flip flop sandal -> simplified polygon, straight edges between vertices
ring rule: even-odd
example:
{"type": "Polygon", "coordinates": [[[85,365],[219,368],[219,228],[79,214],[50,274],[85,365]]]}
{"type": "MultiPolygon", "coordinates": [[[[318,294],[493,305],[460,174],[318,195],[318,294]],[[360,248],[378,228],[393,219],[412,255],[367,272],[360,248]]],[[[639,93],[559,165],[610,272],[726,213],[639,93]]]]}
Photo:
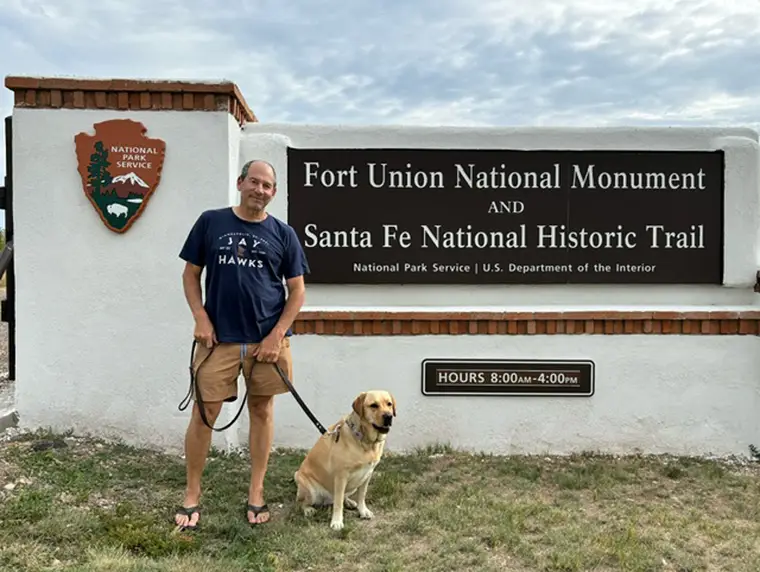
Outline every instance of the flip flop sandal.
{"type": "MultiPolygon", "coordinates": [[[[249,511],[254,513],[254,517],[258,517],[259,514],[263,512],[269,512],[268,506],[266,503],[260,506],[251,504],[247,504],[246,511],[246,521],[247,519],[247,512],[249,511]]],[[[271,520],[271,513],[270,516],[270,520],[263,523],[259,522],[250,522],[249,520],[249,525],[254,526],[259,526],[257,525],[265,524],[271,520]]]]}
{"type": "MultiPolygon", "coordinates": [[[[184,515],[191,519],[193,514],[197,512],[200,516],[200,510],[198,506],[187,507],[181,506],[177,508],[175,515],[180,514],[184,515]]],[[[192,531],[197,530],[200,524],[199,520],[196,525],[177,525],[180,531],[192,531]]],[[[175,523],[176,526],[176,520],[175,523]]]]}

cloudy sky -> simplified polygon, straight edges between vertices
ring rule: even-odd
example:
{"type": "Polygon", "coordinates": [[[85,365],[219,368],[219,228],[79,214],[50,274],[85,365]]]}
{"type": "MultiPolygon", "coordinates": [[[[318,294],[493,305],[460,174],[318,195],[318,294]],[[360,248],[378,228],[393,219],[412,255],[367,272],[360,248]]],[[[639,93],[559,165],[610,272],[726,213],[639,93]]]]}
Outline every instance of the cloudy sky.
{"type": "MultiPolygon", "coordinates": [[[[557,0],[522,2],[515,0],[376,0],[228,0],[216,3],[187,0],[0,0],[0,70],[1,74],[190,79],[228,79],[237,83],[260,121],[362,124],[581,126],[638,125],[741,125],[760,129],[760,0],[557,0]]],[[[3,117],[11,112],[11,92],[1,88],[0,109],[3,117]]]]}

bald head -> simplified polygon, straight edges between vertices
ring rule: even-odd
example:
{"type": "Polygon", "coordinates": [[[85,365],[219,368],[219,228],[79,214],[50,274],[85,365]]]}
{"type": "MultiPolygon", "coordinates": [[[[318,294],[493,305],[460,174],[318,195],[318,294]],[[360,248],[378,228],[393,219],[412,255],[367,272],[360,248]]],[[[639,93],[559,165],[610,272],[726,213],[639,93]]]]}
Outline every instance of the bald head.
{"type": "Polygon", "coordinates": [[[246,162],[242,167],[238,180],[241,181],[245,180],[249,175],[250,168],[255,165],[267,167],[271,172],[272,183],[276,186],[276,172],[272,164],[267,161],[258,159],[254,159],[246,162]]]}

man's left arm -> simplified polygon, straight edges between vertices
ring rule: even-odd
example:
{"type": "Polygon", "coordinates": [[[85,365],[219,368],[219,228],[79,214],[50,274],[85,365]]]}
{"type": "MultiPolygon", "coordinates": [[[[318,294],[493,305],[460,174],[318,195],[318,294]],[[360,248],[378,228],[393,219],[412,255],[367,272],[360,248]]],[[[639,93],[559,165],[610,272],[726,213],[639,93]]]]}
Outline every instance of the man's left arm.
{"type": "Polygon", "coordinates": [[[292,325],[301,309],[305,300],[305,287],[303,275],[287,279],[288,296],[285,305],[278,321],[271,331],[262,341],[257,350],[254,354],[259,361],[273,363],[277,361],[280,352],[281,344],[288,330],[292,325]]]}
{"type": "Polygon", "coordinates": [[[295,320],[303,305],[305,300],[305,287],[304,276],[300,275],[286,280],[288,291],[288,296],[282,313],[277,323],[273,329],[272,334],[276,336],[278,343],[283,339],[295,320]]]}
{"type": "Polygon", "coordinates": [[[288,296],[282,312],[275,326],[262,342],[258,356],[259,360],[267,362],[275,362],[278,358],[281,342],[297,317],[305,301],[305,282],[304,277],[310,270],[305,254],[295,232],[290,228],[284,260],[283,270],[288,291],[288,296]]]}

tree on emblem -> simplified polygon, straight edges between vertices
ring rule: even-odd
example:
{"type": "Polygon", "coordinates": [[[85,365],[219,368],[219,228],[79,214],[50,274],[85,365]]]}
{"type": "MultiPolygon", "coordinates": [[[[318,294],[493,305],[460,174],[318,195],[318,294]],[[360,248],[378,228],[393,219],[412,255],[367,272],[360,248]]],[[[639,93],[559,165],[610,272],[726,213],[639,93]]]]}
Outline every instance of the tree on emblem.
{"type": "Polygon", "coordinates": [[[108,151],[104,147],[102,141],[97,141],[94,146],[96,151],[90,155],[90,162],[88,166],[88,182],[93,188],[93,193],[101,194],[101,189],[106,188],[112,183],[112,177],[108,169],[111,164],[108,160],[108,151]]]}

